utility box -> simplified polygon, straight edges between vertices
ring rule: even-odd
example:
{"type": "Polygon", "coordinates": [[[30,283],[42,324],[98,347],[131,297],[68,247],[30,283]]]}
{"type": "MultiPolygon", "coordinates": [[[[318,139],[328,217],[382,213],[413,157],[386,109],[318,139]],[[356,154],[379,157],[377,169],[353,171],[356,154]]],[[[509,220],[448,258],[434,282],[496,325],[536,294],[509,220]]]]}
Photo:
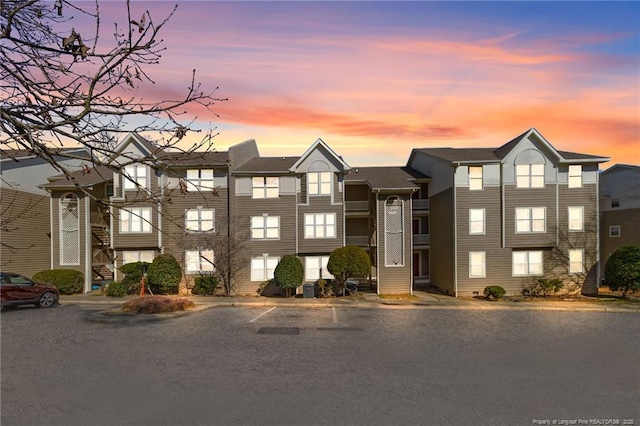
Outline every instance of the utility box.
{"type": "Polygon", "coordinates": [[[303,298],[314,298],[315,296],[314,284],[312,283],[308,284],[304,284],[303,287],[303,298]]]}

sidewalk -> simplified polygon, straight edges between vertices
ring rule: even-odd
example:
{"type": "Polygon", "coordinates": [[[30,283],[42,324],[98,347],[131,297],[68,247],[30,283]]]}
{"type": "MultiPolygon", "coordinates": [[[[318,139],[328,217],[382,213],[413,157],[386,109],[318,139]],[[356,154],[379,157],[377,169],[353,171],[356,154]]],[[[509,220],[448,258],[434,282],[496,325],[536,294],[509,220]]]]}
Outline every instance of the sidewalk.
{"type": "MultiPolygon", "coordinates": [[[[213,296],[183,296],[197,304],[207,308],[218,307],[268,307],[277,306],[295,308],[357,308],[380,309],[462,309],[485,310],[541,310],[574,311],[623,312],[635,312],[640,313],[640,303],[573,301],[542,300],[517,302],[509,301],[492,301],[463,299],[420,291],[414,291],[415,300],[381,299],[376,293],[360,293],[357,297],[323,298],[307,299],[295,297],[290,298],[250,296],[219,297],[213,296]]],[[[60,296],[60,305],[81,304],[88,304],[114,306],[120,305],[129,300],[137,298],[137,296],[128,296],[119,298],[103,296],[97,291],[85,294],[68,296],[60,296]]]]}

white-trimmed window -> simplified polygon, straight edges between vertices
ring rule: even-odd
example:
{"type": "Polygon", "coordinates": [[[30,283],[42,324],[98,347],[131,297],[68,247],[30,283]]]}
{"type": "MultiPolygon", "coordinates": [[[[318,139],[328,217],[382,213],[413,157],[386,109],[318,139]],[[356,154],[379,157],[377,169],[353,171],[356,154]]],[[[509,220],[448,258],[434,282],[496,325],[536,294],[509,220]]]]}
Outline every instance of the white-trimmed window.
{"type": "Polygon", "coordinates": [[[481,209],[469,209],[469,234],[485,234],[485,209],[483,208],[481,209]]]}
{"type": "Polygon", "coordinates": [[[329,260],[329,256],[309,256],[305,258],[305,281],[314,281],[320,279],[332,279],[335,277],[328,272],[327,265],[329,260]]]}
{"type": "Polygon", "coordinates": [[[516,165],[516,186],[519,188],[544,188],[544,164],[525,164],[523,165],[516,165]]]}
{"type": "Polygon", "coordinates": [[[280,258],[276,257],[260,256],[262,257],[255,257],[251,259],[251,281],[257,281],[262,282],[273,279],[274,275],[274,271],[279,262],[280,258]]]}
{"type": "Polygon", "coordinates": [[[484,251],[480,252],[469,252],[469,278],[484,278],[486,275],[486,255],[484,251]]]}
{"type": "Polygon", "coordinates": [[[213,250],[207,249],[199,249],[195,250],[189,250],[185,251],[185,268],[187,273],[215,272],[214,263],[214,254],[213,250]]]}
{"type": "Polygon", "coordinates": [[[188,191],[192,192],[207,191],[212,191],[214,187],[214,169],[189,169],[186,174],[187,180],[187,187],[188,191]]]}
{"type": "Polygon", "coordinates": [[[125,166],[124,171],[124,190],[136,190],[139,188],[143,189],[148,187],[148,167],[143,164],[133,164],[125,166]]]}
{"type": "Polygon", "coordinates": [[[483,170],[482,166],[469,166],[469,190],[483,190],[483,170]]]}
{"type": "Polygon", "coordinates": [[[569,273],[574,274],[583,273],[584,271],[583,263],[584,255],[584,250],[580,249],[569,249],[569,273]]]}
{"type": "Polygon", "coordinates": [[[619,208],[620,206],[620,200],[618,199],[612,199],[611,202],[611,208],[619,208]]]}
{"type": "Polygon", "coordinates": [[[308,180],[308,191],[309,195],[331,195],[332,172],[308,172],[307,178],[308,180]]]}
{"type": "Polygon", "coordinates": [[[155,256],[155,251],[123,251],[123,259],[122,264],[124,265],[130,263],[139,262],[143,262],[152,263],[155,256]]]}
{"type": "Polygon", "coordinates": [[[304,214],[305,226],[305,239],[322,238],[336,238],[336,213],[322,213],[320,214],[304,214]]]}
{"type": "Polygon", "coordinates": [[[187,209],[185,215],[185,229],[190,232],[213,232],[215,229],[215,209],[202,209],[198,208],[196,209],[187,209]]]}
{"type": "Polygon", "coordinates": [[[619,225],[614,225],[609,227],[609,237],[620,237],[621,235],[621,226],[619,225]]]}
{"type": "Polygon", "coordinates": [[[580,206],[569,206],[568,209],[568,227],[569,231],[584,231],[584,207],[580,206]]]}
{"type": "Polygon", "coordinates": [[[546,212],[546,207],[528,207],[526,208],[516,208],[516,233],[544,233],[546,228],[545,222],[546,212]]]}
{"type": "Polygon", "coordinates": [[[280,216],[270,216],[264,215],[262,216],[255,216],[251,217],[251,239],[279,239],[280,237],[279,232],[280,216]]]}
{"type": "Polygon", "coordinates": [[[543,275],[543,255],[542,251],[514,251],[512,254],[512,270],[513,276],[536,276],[543,275]]]}
{"type": "Polygon", "coordinates": [[[582,165],[569,165],[568,176],[568,188],[575,188],[582,187],[582,165]]]}
{"type": "Polygon", "coordinates": [[[278,198],[279,194],[279,177],[252,177],[252,198],[256,199],[267,198],[278,198]]]}
{"type": "Polygon", "coordinates": [[[120,233],[151,233],[151,207],[144,207],[136,208],[130,207],[132,208],[123,208],[120,212],[120,233]]]}

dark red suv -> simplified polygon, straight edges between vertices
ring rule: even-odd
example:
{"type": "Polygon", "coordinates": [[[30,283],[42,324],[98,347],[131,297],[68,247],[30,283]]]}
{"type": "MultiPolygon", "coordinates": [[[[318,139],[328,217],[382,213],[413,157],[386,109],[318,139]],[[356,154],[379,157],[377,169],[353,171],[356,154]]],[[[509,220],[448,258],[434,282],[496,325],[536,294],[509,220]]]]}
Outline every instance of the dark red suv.
{"type": "Polygon", "coordinates": [[[59,297],[59,293],[55,286],[48,284],[37,283],[21,275],[13,273],[0,272],[0,301],[2,307],[15,306],[26,304],[33,304],[39,307],[47,308],[52,306],[58,302],[59,297]]]}

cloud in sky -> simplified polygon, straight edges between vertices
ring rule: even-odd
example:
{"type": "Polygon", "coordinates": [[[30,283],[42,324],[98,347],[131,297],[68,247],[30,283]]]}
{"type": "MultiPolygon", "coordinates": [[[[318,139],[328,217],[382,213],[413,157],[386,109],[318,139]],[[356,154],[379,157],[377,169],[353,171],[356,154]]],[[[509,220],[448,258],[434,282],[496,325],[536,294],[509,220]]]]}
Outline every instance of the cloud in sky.
{"type": "MultiPolygon", "coordinates": [[[[202,122],[215,122],[220,132],[218,149],[255,137],[264,155],[299,154],[319,136],[347,158],[365,159],[357,150],[367,147],[366,159],[376,165],[404,163],[413,146],[498,146],[531,127],[536,127],[559,149],[613,156],[613,162],[640,163],[640,56],[638,20],[640,9],[639,3],[568,2],[536,4],[524,2],[402,2],[180,2],[178,11],[163,33],[168,48],[160,64],[150,72],[159,83],[145,94],[158,99],[184,91],[194,67],[207,87],[220,86],[219,95],[230,99],[214,108],[220,117],[197,112],[202,122]]],[[[169,3],[134,3],[134,17],[146,8],[159,15],[169,10],[169,3]]],[[[119,3],[107,7],[108,14],[115,13],[119,3]]]]}

